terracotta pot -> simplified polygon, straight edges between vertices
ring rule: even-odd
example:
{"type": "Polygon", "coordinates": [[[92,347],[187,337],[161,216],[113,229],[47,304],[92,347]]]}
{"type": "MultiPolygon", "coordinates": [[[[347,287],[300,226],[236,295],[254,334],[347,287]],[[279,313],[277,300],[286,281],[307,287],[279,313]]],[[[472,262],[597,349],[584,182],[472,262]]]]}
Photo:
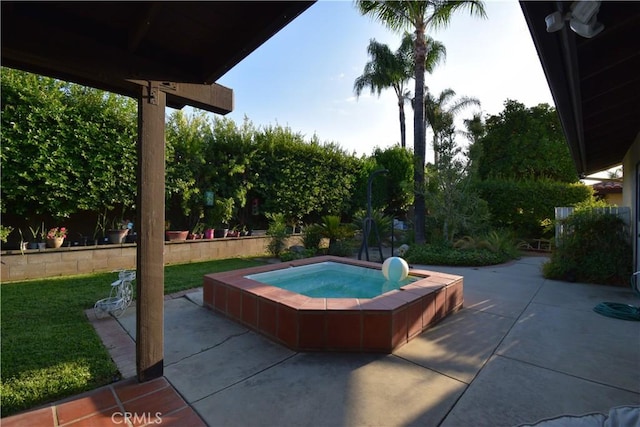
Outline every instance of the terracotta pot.
{"type": "Polygon", "coordinates": [[[189,233],[188,229],[187,231],[167,231],[165,232],[167,240],[172,241],[186,240],[189,233]]]}
{"type": "Polygon", "coordinates": [[[46,243],[47,247],[52,248],[59,248],[63,245],[64,237],[55,237],[57,238],[46,239],[46,243]]]}

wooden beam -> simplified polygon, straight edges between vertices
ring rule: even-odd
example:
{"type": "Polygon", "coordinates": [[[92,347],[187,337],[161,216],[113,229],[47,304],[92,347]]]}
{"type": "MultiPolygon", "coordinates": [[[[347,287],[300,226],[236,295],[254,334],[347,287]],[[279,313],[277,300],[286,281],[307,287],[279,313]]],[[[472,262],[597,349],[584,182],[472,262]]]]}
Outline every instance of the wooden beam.
{"type": "Polygon", "coordinates": [[[165,156],[164,136],[166,95],[159,87],[158,82],[149,82],[146,86],[140,86],[138,126],[137,211],[138,240],[137,245],[136,314],[136,357],[137,375],[140,382],[147,381],[163,375],[164,319],[164,264],[163,260],[164,244],[165,156]]]}
{"type": "MultiPolygon", "coordinates": [[[[220,114],[226,114],[233,111],[234,105],[233,90],[224,86],[215,83],[211,85],[205,84],[178,83],[172,82],[160,82],[159,86],[160,90],[166,93],[167,105],[173,108],[180,109],[188,105],[208,111],[220,114]]],[[[140,80],[127,80],[129,82],[144,86],[147,82],[140,80]]]]}

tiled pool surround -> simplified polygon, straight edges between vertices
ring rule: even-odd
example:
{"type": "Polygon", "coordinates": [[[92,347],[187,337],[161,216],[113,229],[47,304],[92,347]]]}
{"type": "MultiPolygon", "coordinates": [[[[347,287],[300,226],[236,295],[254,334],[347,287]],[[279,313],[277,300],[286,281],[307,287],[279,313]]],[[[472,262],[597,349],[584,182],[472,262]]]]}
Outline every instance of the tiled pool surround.
{"type": "Polygon", "coordinates": [[[431,271],[410,269],[410,274],[421,279],[400,288],[371,299],[343,298],[312,298],[245,278],[246,275],[327,261],[380,269],[381,264],[329,256],[324,256],[221,273],[205,275],[203,286],[204,305],[296,351],[334,351],[379,352],[389,353],[403,345],[448,315],[463,307],[463,277],[431,271]]]}

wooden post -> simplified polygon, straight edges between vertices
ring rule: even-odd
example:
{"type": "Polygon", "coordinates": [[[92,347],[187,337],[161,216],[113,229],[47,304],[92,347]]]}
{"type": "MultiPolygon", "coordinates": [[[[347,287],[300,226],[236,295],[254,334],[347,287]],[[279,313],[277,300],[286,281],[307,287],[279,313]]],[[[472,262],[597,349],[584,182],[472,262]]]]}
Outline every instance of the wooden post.
{"type": "Polygon", "coordinates": [[[136,316],[136,362],[138,381],[143,382],[163,375],[164,317],[164,264],[163,260],[164,244],[165,174],[165,148],[164,139],[166,94],[158,88],[158,82],[151,82],[141,88],[141,93],[138,104],[138,135],[137,202],[136,206],[138,235],[137,241],[136,316]]]}

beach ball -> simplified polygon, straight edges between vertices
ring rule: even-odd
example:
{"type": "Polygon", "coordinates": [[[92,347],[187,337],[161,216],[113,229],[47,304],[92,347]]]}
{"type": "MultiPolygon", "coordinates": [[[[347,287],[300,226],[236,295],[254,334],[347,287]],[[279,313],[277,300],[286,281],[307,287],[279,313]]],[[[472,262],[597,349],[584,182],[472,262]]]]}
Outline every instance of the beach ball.
{"type": "Polygon", "coordinates": [[[390,281],[397,282],[404,280],[408,275],[409,271],[409,267],[405,260],[401,258],[397,257],[390,257],[383,262],[382,268],[382,272],[385,278],[390,281]]]}

